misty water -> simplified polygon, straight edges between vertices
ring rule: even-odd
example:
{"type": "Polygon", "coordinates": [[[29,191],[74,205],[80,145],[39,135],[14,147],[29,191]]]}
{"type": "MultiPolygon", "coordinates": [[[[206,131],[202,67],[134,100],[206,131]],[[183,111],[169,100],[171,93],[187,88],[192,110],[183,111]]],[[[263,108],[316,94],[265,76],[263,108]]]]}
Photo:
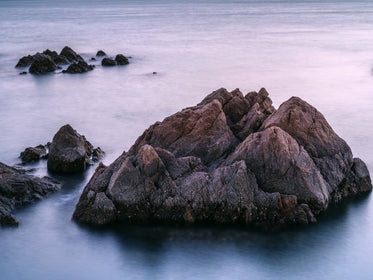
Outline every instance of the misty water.
{"type": "MultiPolygon", "coordinates": [[[[62,125],[69,123],[95,145],[106,151],[105,164],[109,164],[125,150],[129,149],[139,135],[151,124],[186,107],[197,104],[209,93],[221,87],[232,90],[238,87],[244,93],[266,87],[276,107],[292,96],[299,96],[319,109],[339,135],[351,146],[354,156],[362,158],[373,174],[373,74],[373,1],[252,1],[248,0],[226,1],[213,0],[189,1],[94,1],[0,0],[0,161],[12,165],[20,163],[18,156],[25,148],[48,142],[62,125]],[[19,58],[48,48],[59,52],[67,44],[88,60],[100,49],[113,56],[119,53],[132,57],[129,66],[102,68],[98,60],[96,70],[83,74],[18,75],[21,70],[13,68],[19,58]]],[[[295,279],[372,279],[373,237],[373,202],[370,196],[334,206],[319,218],[318,223],[311,226],[269,233],[241,227],[181,227],[120,225],[104,229],[85,228],[74,223],[71,217],[82,190],[94,172],[94,165],[83,174],[71,176],[52,176],[63,182],[63,189],[34,204],[14,211],[20,222],[19,228],[0,228],[0,279],[295,279]]],[[[37,176],[47,175],[46,161],[29,166],[37,176]]]]}

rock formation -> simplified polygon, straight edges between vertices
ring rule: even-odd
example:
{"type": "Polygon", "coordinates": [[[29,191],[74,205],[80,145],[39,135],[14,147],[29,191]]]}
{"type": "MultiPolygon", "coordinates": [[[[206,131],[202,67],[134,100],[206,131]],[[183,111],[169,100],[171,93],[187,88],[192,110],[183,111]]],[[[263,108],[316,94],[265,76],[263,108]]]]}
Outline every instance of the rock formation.
{"type": "Polygon", "coordinates": [[[24,150],[20,155],[20,157],[23,163],[27,163],[40,160],[42,158],[47,156],[47,152],[46,147],[42,145],[39,145],[35,147],[29,147],[24,150]]]}
{"type": "Polygon", "coordinates": [[[118,65],[117,61],[113,60],[115,59],[107,58],[103,58],[101,62],[102,66],[114,66],[118,65]]]}
{"type": "MultiPolygon", "coordinates": [[[[30,66],[29,72],[33,74],[41,74],[46,73],[53,72],[57,69],[62,69],[61,65],[69,65],[66,70],[61,71],[64,73],[68,73],[72,74],[88,72],[94,69],[94,65],[89,65],[82,57],[69,47],[65,46],[59,54],[55,51],[47,49],[41,53],[37,53],[33,55],[23,56],[18,62],[15,67],[18,68],[24,68],[30,66]]],[[[102,66],[107,66],[124,65],[129,64],[128,58],[121,54],[118,54],[115,58],[115,60],[110,58],[105,58],[101,61],[102,66]]],[[[97,52],[96,56],[106,56],[106,53],[101,50],[97,52]]],[[[22,75],[27,74],[24,70],[23,72],[18,73],[22,75]]],[[[89,60],[96,61],[96,58],[93,57],[89,60]]]]}
{"type": "Polygon", "coordinates": [[[101,159],[104,153],[100,148],[94,149],[91,143],[87,141],[85,137],[81,135],[68,124],[59,129],[59,130],[55,135],[49,149],[48,162],[47,161],[48,170],[57,173],[72,173],[84,171],[87,166],[91,164],[91,156],[93,161],[97,161],[101,159]]]}
{"type": "Polygon", "coordinates": [[[80,61],[77,63],[72,63],[67,69],[62,72],[65,73],[69,73],[71,74],[82,73],[90,71],[94,69],[94,67],[93,65],[89,65],[84,61],[80,61]]]}
{"type": "Polygon", "coordinates": [[[8,166],[0,162],[0,225],[18,225],[18,222],[15,217],[10,212],[17,207],[30,203],[35,200],[37,200],[48,194],[57,190],[60,188],[60,184],[53,180],[47,177],[39,178],[26,174],[25,171],[16,169],[8,166]]]}
{"type": "Polygon", "coordinates": [[[328,205],[344,198],[371,191],[372,187],[368,169],[361,159],[354,158],[348,145],[334,132],[320,112],[304,101],[295,97],[291,98],[275,110],[266,90],[262,89],[258,92],[250,92],[245,96],[237,89],[231,92],[220,89],[208,95],[198,106],[187,108],[152,125],[140,136],[128,152],[123,154],[109,166],[100,165],[84,190],[76,207],[73,217],[77,222],[99,225],[120,221],[139,223],[161,222],[172,223],[236,223],[267,227],[295,224],[306,224],[316,221],[317,214],[327,209],[328,205]]]}

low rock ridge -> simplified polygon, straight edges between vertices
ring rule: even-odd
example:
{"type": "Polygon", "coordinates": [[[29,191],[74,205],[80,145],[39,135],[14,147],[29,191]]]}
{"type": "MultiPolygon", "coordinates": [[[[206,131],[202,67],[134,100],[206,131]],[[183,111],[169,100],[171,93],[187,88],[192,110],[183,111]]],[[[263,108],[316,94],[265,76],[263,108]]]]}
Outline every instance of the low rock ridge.
{"type": "Polygon", "coordinates": [[[17,219],[11,213],[12,210],[16,208],[32,202],[60,189],[60,184],[54,180],[48,177],[39,178],[27,174],[25,170],[17,169],[6,165],[0,162],[0,225],[14,226],[18,225],[17,219]]]}
{"type": "Polygon", "coordinates": [[[140,136],[128,152],[124,153],[109,166],[99,165],[83,192],[72,217],[79,223],[101,225],[122,221],[133,223],[235,223],[266,227],[314,223],[318,214],[326,210],[329,204],[337,202],[344,198],[370,192],[372,188],[369,172],[363,161],[353,157],[350,147],[333,130],[320,112],[300,98],[292,97],[275,110],[265,88],[244,95],[237,89],[230,92],[223,88],[213,92],[196,106],[187,108],[152,125],[140,136]]]}
{"type": "MultiPolygon", "coordinates": [[[[95,65],[91,65],[86,62],[81,55],[78,54],[68,46],[65,46],[58,55],[57,51],[52,51],[48,49],[39,54],[39,52],[33,55],[28,55],[21,58],[18,62],[15,67],[18,68],[22,68],[29,67],[29,73],[34,74],[40,74],[53,72],[58,69],[62,69],[62,65],[69,65],[66,69],[61,72],[64,73],[74,74],[79,73],[84,73],[90,71],[94,69],[95,65]]],[[[106,66],[125,65],[129,64],[128,58],[121,54],[116,55],[115,59],[107,58],[105,51],[100,50],[96,53],[96,57],[104,57],[101,62],[102,66],[106,66]]],[[[90,61],[96,61],[96,58],[92,57],[90,61]]],[[[27,74],[27,72],[23,71],[19,74],[27,74]]]]}

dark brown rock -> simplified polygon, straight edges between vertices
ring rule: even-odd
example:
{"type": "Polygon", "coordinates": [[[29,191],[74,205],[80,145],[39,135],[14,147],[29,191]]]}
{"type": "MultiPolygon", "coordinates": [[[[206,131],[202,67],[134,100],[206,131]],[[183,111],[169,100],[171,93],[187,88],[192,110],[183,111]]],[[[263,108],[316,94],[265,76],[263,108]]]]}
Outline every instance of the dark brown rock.
{"type": "Polygon", "coordinates": [[[66,58],[67,58],[70,63],[74,62],[78,62],[80,61],[84,62],[84,59],[82,57],[69,47],[67,46],[65,46],[62,50],[60,54],[60,55],[65,57],[66,58]]]}
{"type": "Polygon", "coordinates": [[[33,161],[37,161],[39,160],[47,154],[47,152],[45,146],[41,145],[39,145],[35,147],[29,147],[24,150],[20,155],[20,157],[23,163],[28,163],[33,161]]]}
{"type": "Polygon", "coordinates": [[[84,73],[90,71],[94,69],[94,66],[92,65],[88,65],[87,63],[83,61],[79,61],[78,63],[72,63],[67,69],[62,72],[65,73],[71,73],[69,74],[84,73]]]}
{"type": "Polygon", "coordinates": [[[101,62],[102,66],[115,66],[119,64],[114,60],[110,58],[103,58],[101,62]]]}
{"type": "Polygon", "coordinates": [[[61,127],[54,137],[50,147],[48,161],[47,165],[49,171],[60,173],[71,173],[84,171],[90,163],[89,159],[91,154],[93,150],[93,146],[81,135],[69,125],[64,125],[66,126],[61,127]]]}
{"type": "Polygon", "coordinates": [[[5,225],[17,225],[18,223],[16,219],[10,212],[17,207],[28,204],[45,196],[61,188],[59,183],[47,177],[39,178],[26,174],[25,171],[13,168],[2,163],[0,163],[0,224],[5,225]]]}
{"type": "Polygon", "coordinates": [[[120,221],[143,223],[165,222],[170,223],[237,223],[268,227],[316,222],[315,216],[326,209],[330,202],[336,202],[343,198],[371,191],[372,187],[368,169],[360,159],[353,159],[350,149],[333,131],[318,111],[300,99],[292,99],[286,102],[276,111],[265,89],[244,95],[237,89],[229,93],[226,89],[220,89],[208,95],[198,106],[187,108],[152,125],[140,136],[128,152],[123,154],[113,163],[107,167],[101,164],[82,193],[73,216],[77,222],[100,225],[120,221]]]}
{"type": "Polygon", "coordinates": [[[125,65],[129,64],[128,58],[121,54],[117,54],[119,55],[116,55],[115,60],[116,61],[118,65],[125,65]]]}
{"type": "Polygon", "coordinates": [[[41,74],[50,72],[54,72],[57,68],[54,62],[50,56],[44,54],[38,53],[33,56],[33,61],[29,69],[29,72],[33,74],[41,74]]]}
{"type": "Polygon", "coordinates": [[[98,52],[97,50],[96,56],[106,56],[106,54],[103,50],[99,50],[98,52]]]}
{"type": "Polygon", "coordinates": [[[21,68],[30,66],[34,60],[33,56],[31,55],[27,55],[29,56],[25,56],[21,58],[18,62],[15,67],[17,68],[21,68]]]}

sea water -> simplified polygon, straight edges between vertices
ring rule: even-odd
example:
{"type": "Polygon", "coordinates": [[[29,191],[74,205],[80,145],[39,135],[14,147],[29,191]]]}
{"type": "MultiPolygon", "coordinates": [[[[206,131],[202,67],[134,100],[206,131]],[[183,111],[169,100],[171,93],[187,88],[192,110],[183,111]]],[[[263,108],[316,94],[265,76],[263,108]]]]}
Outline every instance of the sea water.
{"type": "MultiPolygon", "coordinates": [[[[139,135],[151,124],[186,107],[198,104],[204,96],[221,87],[231,90],[238,88],[244,93],[266,87],[276,108],[292,96],[299,96],[320,110],[334,129],[351,146],[354,156],[362,158],[373,174],[373,74],[373,1],[262,1],[246,0],[228,1],[214,0],[96,1],[0,0],[0,161],[12,165],[20,163],[19,153],[27,147],[47,143],[62,125],[69,123],[95,145],[106,151],[105,164],[109,164],[124,151],[129,149],[139,135]],[[97,61],[95,70],[84,74],[71,75],[59,73],[36,76],[19,74],[23,69],[13,68],[20,57],[48,49],[60,51],[66,44],[89,60],[101,48],[110,56],[120,53],[131,57],[128,66],[102,68],[97,61]]],[[[282,279],[373,279],[371,260],[373,256],[373,203],[369,196],[333,207],[320,217],[317,224],[302,228],[270,233],[244,228],[209,227],[119,226],[107,229],[92,229],[79,226],[70,220],[81,192],[95,170],[93,166],[83,174],[57,177],[64,185],[60,191],[39,202],[16,211],[20,224],[19,228],[0,228],[0,279],[282,279]]],[[[46,161],[31,165],[34,175],[47,176],[46,161]]]]}

